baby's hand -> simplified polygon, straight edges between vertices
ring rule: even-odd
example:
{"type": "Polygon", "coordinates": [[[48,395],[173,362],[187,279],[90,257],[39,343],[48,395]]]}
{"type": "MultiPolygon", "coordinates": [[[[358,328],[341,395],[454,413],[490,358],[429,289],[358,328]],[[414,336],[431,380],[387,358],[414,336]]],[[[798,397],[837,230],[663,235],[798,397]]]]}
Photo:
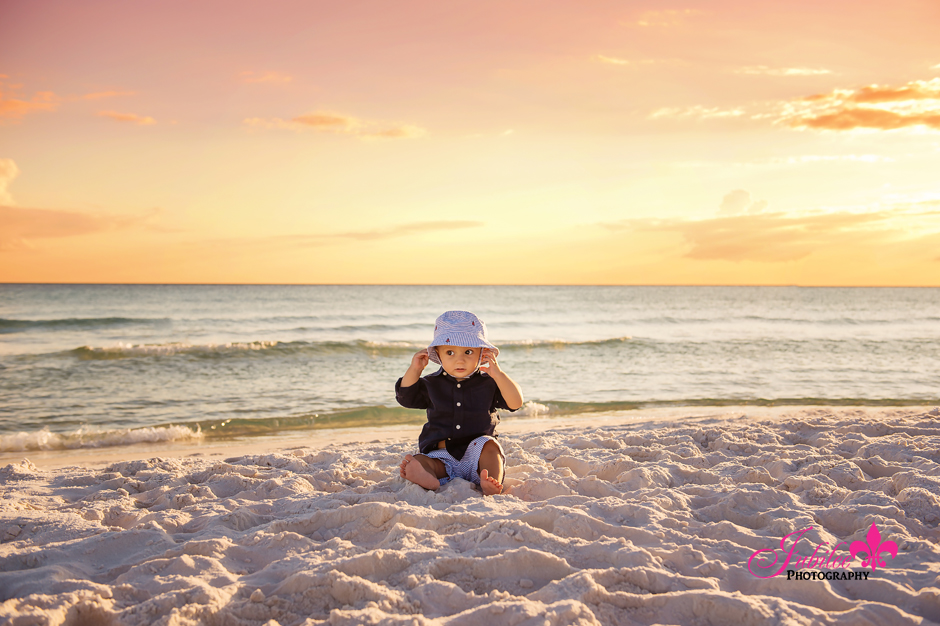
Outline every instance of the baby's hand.
{"type": "Polygon", "coordinates": [[[495,353],[490,348],[484,348],[482,352],[481,364],[480,365],[482,373],[495,374],[501,374],[502,372],[497,362],[495,353]]]}
{"type": "Polygon", "coordinates": [[[420,374],[426,368],[429,363],[428,349],[424,349],[412,355],[411,368],[415,370],[420,374]]]}

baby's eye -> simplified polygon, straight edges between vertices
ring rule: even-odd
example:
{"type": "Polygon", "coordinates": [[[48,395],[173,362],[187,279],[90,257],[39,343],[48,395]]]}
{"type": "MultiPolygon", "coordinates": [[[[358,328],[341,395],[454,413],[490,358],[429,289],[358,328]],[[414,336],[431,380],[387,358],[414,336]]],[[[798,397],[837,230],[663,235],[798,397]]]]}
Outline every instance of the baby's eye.
{"type": "Polygon", "coordinates": [[[470,355],[474,354],[473,353],[473,350],[469,349],[465,351],[465,354],[470,355]]]}
{"type": "Polygon", "coordinates": [[[450,356],[454,355],[454,351],[452,350],[447,350],[445,351],[446,355],[450,356]]]}

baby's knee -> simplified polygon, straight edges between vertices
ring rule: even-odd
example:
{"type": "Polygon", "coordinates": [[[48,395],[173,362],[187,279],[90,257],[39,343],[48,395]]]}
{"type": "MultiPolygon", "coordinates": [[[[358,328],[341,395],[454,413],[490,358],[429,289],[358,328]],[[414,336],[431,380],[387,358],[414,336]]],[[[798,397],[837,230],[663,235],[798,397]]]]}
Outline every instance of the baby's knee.
{"type": "Polygon", "coordinates": [[[493,440],[488,440],[484,445],[481,450],[481,457],[485,457],[490,458],[494,457],[499,458],[503,458],[503,454],[501,449],[499,445],[493,440]]]}
{"type": "Polygon", "coordinates": [[[498,450],[498,446],[495,441],[491,440],[487,440],[483,445],[482,452],[489,452],[491,453],[498,450]]]}

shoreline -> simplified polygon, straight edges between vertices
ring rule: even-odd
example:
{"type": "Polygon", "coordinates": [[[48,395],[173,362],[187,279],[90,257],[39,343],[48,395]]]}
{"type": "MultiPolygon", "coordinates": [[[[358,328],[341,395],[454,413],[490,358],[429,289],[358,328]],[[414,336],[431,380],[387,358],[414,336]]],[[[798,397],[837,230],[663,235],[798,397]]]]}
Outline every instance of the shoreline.
{"type": "MultiPolygon", "coordinates": [[[[27,460],[36,467],[48,469],[70,467],[103,468],[113,463],[153,458],[192,458],[221,459],[238,456],[289,452],[297,448],[323,449],[336,445],[391,442],[416,444],[422,424],[388,425],[389,426],[285,431],[279,434],[227,439],[204,439],[163,442],[141,442],[123,445],[61,449],[9,451],[0,452],[0,468],[27,460]]],[[[631,424],[649,426],[673,420],[723,419],[736,416],[740,419],[754,421],[779,419],[807,410],[856,410],[869,413],[894,409],[915,412],[929,412],[935,405],[913,406],[892,406],[868,405],[846,407],[827,405],[805,406],[702,406],[683,406],[569,414],[554,416],[539,415],[530,417],[504,416],[497,430],[499,434],[524,433],[540,427],[547,428],[589,427],[631,424]]]]}
{"type": "Polygon", "coordinates": [[[0,466],[0,621],[65,625],[77,621],[125,625],[235,623],[250,626],[320,626],[363,623],[462,626],[473,623],[573,626],[729,623],[798,626],[885,623],[914,626],[940,626],[940,408],[781,408],[739,411],[692,410],[505,420],[500,429],[507,458],[504,494],[484,497],[471,483],[457,479],[431,492],[398,477],[399,458],[414,447],[417,430],[383,428],[280,439],[198,448],[169,447],[82,451],[77,457],[52,456],[0,466]],[[847,575],[812,577],[813,559],[823,553],[847,575]],[[877,569],[849,550],[860,543],[881,556],[877,569]]]}

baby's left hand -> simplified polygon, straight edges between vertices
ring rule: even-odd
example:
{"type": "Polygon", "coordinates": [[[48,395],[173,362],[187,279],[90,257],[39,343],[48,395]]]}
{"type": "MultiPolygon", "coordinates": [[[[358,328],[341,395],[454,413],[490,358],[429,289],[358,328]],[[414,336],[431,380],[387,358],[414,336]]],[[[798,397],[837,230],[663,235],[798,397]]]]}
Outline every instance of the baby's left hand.
{"type": "Polygon", "coordinates": [[[501,374],[502,372],[496,360],[496,356],[492,350],[484,347],[482,354],[480,368],[481,366],[481,373],[486,374],[501,374]]]}

